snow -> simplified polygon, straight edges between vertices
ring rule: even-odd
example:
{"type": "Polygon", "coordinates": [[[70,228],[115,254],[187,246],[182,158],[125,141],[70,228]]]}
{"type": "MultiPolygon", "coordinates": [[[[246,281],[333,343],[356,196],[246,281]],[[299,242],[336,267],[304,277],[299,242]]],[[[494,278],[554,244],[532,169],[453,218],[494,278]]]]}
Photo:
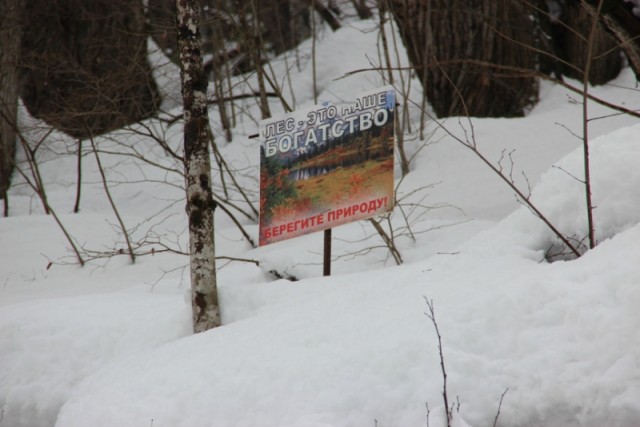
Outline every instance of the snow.
{"type": "MultiPolygon", "coordinates": [[[[578,259],[547,262],[544,255],[558,243],[556,238],[473,153],[431,122],[427,141],[407,133],[408,150],[414,157],[411,173],[402,181],[397,170],[398,198],[423,206],[410,216],[416,241],[401,235],[396,241],[406,263],[397,267],[366,221],[334,228],[333,277],[322,278],[322,232],[256,249],[251,248],[228,217],[216,210],[216,252],[220,256],[258,260],[259,264],[219,259],[218,281],[224,326],[192,336],[187,257],[166,251],[139,257],[133,265],[126,256],[92,259],[82,268],[76,264],[64,237],[21,178],[16,178],[10,193],[11,217],[0,219],[0,337],[0,427],[176,426],[275,426],[282,427],[419,426],[445,426],[438,342],[425,300],[433,301],[447,370],[448,390],[456,427],[493,425],[502,393],[499,426],[636,427],[640,421],[640,276],[637,264],[640,235],[640,126],[634,118],[619,115],[591,122],[591,163],[597,246],[578,259]],[[270,270],[297,277],[299,281],[276,279],[270,270]]],[[[531,185],[531,199],[565,235],[581,241],[587,235],[581,142],[570,133],[581,130],[581,107],[565,88],[543,83],[540,102],[524,119],[448,119],[442,124],[458,136],[474,132],[478,149],[496,164],[499,160],[523,189],[531,185]]],[[[177,166],[151,139],[121,131],[96,141],[103,150],[121,154],[101,154],[116,203],[136,242],[156,236],[175,249],[187,247],[182,176],[166,170],[177,166]],[[126,155],[132,148],[165,169],[126,155]]],[[[76,180],[74,142],[54,133],[40,152],[42,173],[51,204],[82,248],[107,251],[125,246],[91,154],[83,158],[83,192],[80,214],[72,214],[76,180]]],[[[344,73],[377,64],[377,34],[371,22],[355,22],[334,33],[325,32],[318,44],[319,100],[340,103],[385,83],[377,72],[360,73],[338,80],[344,73]]],[[[232,143],[224,144],[214,109],[210,114],[221,152],[253,199],[257,198],[257,142],[246,137],[257,130],[257,122],[241,115],[232,143]]],[[[612,85],[592,89],[593,95],[636,109],[637,100],[632,72],[626,69],[612,85]]],[[[298,109],[311,104],[310,42],[301,46],[301,69],[292,68],[292,84],[298,109]]],[[[182,139],[177,126],[163,133],[172,148],[179,149],[182,139]]],[[[258,232],[256,223],[238,216],[254,240],[258,232]]],[[[592,117],[609,115],[612,111],[591,102],[592,117]]],[[[273,60],[276,75],[284,75],[285,62],[273,60]]],[[[164,81],[171,83],[171,67],[160,70],[164,81]]],[[[257,116],[257,106],[246,100],[245,110],[257,116]]],[[[176,84],[162,86],[175,97],[176,84]]],[[[275,99],[271,106],[275,114],[281,106],[275,99]]],[[[401,215],[395,215],[394,225],[402,226],[401,215]]],[[[283,80],[286,98],[292,95],[283,80]]]]}

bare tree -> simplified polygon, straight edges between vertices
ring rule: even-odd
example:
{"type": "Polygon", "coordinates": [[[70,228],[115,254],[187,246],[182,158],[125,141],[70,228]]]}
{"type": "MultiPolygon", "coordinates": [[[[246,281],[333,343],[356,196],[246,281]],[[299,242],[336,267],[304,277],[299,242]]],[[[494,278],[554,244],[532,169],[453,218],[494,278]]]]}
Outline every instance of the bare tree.
{"type": "Polygon", "coordinates": [[[217,291],[214,238],[214,210],[216,205],[213,199],[211,184],[211,168],[209,152],[210,133],[208,127],[207,102],[206,98],[208,81],[203,65],[200,28],[200,12],[197,0],[176,0],[178,45],[180,58],[184,117],[184,144],[187,208],[189,226],[190,248],[191,286],[194,333],[201,332],[219,326],[221,322],[217,291]]]}

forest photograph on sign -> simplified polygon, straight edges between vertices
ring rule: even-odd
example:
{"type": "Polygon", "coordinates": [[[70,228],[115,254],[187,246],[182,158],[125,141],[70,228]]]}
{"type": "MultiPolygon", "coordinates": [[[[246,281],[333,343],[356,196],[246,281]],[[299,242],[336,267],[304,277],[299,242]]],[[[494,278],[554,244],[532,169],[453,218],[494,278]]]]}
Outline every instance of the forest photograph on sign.
{"type": "Polygon", "coordinates": [[[266,120],[260,122],[260,219],[259,244],[263,245],[330,228],[345,223],[368,218],[392,210],[394,198],[394,131],[395,91],[390,85],[361,95],[351,104],[336,106],[331,104],[321,105],[266,120]]]}

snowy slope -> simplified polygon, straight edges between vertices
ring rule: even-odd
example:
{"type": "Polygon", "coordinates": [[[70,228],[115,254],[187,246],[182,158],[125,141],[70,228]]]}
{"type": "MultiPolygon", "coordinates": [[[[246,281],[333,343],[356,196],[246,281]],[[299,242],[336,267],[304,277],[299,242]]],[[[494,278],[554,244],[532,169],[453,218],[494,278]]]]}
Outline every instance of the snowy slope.
{"type": "MultiPolygon", "coordinates": [[[[408,151],[415,156],[410,175],[399,182],[398,195],[422,206],[412,225],[415,241],[404,235],[397,242],[405,263],[397,268],[367,222],[335,228],[333,277],[321,278],[321,233],[253,250],[223,213],[216,211],[217,255],[258,260],[260,267],[252,263],[220,261],[218,277],[224,327],[191,336],[187,256],[171,253],[140,256],[133,265],[125,256],[92,259],[83,269],[76,265],[63,235],[20,178],[11,190],[12,217],[0,219],[0,413],[0,427],[173,426],[400,426],[444,425],[441,371],[435,329],[426,315],[426,298],[434,302],[447,371],[450,402],[461,403],[454,413],[456,425],[492,426],[501,396],[505,391],[498,426],[637,426],[640,422],[640,275],[638,268],[640,224],[640,125],[631,117],[616,116],[591,122],[592,158],[597,247],[577,260],[546,263],[545,254],[557,241],[550,231],[469,151],[432,122],[427,143],[407,134],[408,151]],[[301,281],[275,280],[270,269],[297,276],[301,281]]],[[[580,142],[569,131],[580,133],[581,107],[564,88],[543,84],[540,104],[523,119],[473,119],[477,147],[494,162],[512,152],[514,181],[532,188],[532,200],[565,234],[581,241],[586,235],[580,142]]],[[[102,150],[131,154],[131,146],[164,169],[128,155],[102,154],[116,203],[135,240],[157,237],[178,250],[187,244],[181,176],[166,170],[177,165],[151,139],[122,132],[97,141],[102,150]]],[[[41,152],[42,170],[50,202],[79,244],[86,249],[109,251],[124,245],[91,154],[84,157],[81,213],[72,214],[76,179],[75,142],[54,134],[41,152]]],[[[355,22],[336,32],[324,34],[318,46],[320,99],[341,102],[384,83],[376,71],[335,79],[377,61],[377,35],[370,22],[355,22]]],[[[257,198],[257,142],[246,137],[256,131],[256,122],[242,115],[232,143],[224,143],[216,126],[217,140],[227,161],[239,170],[243,185],[257,198]]],[[[303,45],[300,70],[293,66],[292,83],[298,108],[312,104],[309,44],[303,45]]],[[[593,94],[636,109],[633,77],[628,69],[609,87],[593,88],[593,94]]],[[[441,124],[460,136],[472,129],[466,120],[449,119],[441,124]]],[[[164,135],[172,147],[180,149],[180,130],[176,125],[164,135]]],[[[612,111],[590,103],[592,116],[608,115],[612,111]]],[[[242,223],[254,238],[258,235],[255,223],[244,217],[242,223]]],[[[280,58],[272,63],[279,76],[287,65],[280,58]]],[[[246,110],[255,113],[256,107],[247,101],[246,110]]],[[[416,123],[420,112],[411,111],[416,123]]]]}

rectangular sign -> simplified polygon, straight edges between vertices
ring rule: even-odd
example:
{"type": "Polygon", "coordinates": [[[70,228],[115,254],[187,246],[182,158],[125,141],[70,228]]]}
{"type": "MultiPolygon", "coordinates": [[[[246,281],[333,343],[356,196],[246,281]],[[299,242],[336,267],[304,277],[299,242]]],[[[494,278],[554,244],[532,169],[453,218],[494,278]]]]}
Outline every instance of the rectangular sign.
{"type": "Polygon", "coordinates": [[[259,132],[261,145],[260,158],[260,219],[259,244],[263,245],[330,228],[342,224],[371,217],[392,210],[394,198],[394,131],[395,91],[390,85],[361,95],[351,104],[338,106],[327,103],[303,110],[261,121],[259,132]]]}

